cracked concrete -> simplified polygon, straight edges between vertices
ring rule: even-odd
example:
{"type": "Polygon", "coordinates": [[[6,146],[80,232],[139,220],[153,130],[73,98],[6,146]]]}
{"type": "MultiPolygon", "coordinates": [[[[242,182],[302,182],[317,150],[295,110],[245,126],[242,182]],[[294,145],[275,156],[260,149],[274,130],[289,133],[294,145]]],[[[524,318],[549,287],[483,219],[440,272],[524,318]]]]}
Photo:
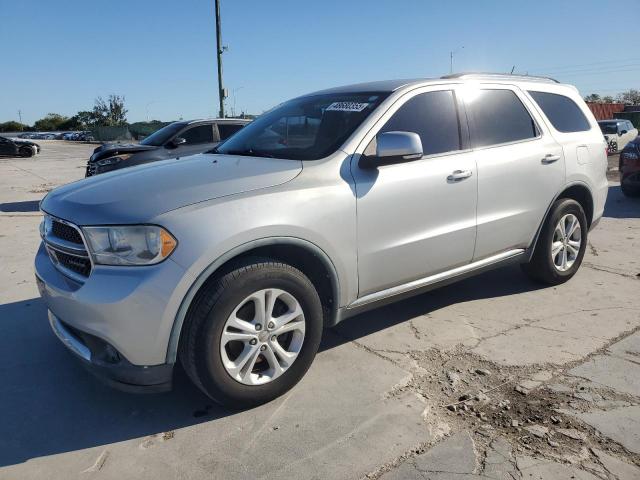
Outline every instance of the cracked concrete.
{"type": "Polygon", "coordinates": [[[83,372],[49,331],[42,303],[38,300],[31,263],[38,240],[37,202],[49,187],[83,177],[83,163],[94,146],[42,141],[44,153],[35,159],[0,160],[0,335],[7,340],[0,359],[0,478],[195,478],[470,479],[590,479],[623,480],[640,478],[640,386],[640,312],[639,281],[640,202],[629,203],[613,182],[604,219],[592,234],[582,269],[568,284],[544,289],[526,279],[516,266],[502,269],[355,317],[326,333],[318,358],[303,381],[285,396],[259,408],[235,413],[215,406],[179,374],[174,392],[140,397],[113,391],[83,372]]]}

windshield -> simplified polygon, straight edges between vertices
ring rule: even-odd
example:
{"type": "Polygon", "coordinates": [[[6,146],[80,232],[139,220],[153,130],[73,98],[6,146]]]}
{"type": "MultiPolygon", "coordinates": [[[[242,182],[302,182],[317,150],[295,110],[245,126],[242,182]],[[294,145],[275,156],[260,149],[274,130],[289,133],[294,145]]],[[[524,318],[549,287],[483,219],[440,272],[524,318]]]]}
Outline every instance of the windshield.
{"type": "Polygon", "coordinates": [[[363,121],[389,94],[379,93],[326,94],[303,97],[286,102],[259,117],[216,148],[211,153],[244,155],[303,160],[314,160],[322,158],[335,152],[363,121]]]}
{"type": "Polygon", "coordinates": [[[600,128],[603,134],[616,134],[617,132],[617,125],[618,124],[609,122],[607,123],[599,123],[600,128]]]}
{"type": "Polygon", "coordinates": [[[161,146],[165,144],[170,139],[181,129],[185,126],[185,122],[175,122],[164,127],[158,130],[140,142],[140,144],[144,145],[157,146],[161,146]]]}

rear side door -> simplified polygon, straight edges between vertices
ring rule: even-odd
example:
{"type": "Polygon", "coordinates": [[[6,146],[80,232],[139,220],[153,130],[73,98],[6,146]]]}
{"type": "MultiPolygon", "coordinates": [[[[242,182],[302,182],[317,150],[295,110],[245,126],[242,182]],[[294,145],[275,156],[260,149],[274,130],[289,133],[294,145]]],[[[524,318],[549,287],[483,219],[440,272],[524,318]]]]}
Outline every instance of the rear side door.
{"type": "Polygon", "coordinates": [[[550,203],[565,182],[565,166],[563,150],[534,114],[531,101],[516,86],[482,84],[465,86],[464,93],[465,104],[470,125],[471,139],[478,170],[477,240],[474,255],[474,261],[512,250],[525,249],[530,245],[550,203]]]}
{"type": "Polygon", "coordinates": [[[212,124],[201,124],[199,125],[189,126],[178,134],[177,137],[183,138],[187,141],[171,151],[171,157],[181,157],[204,152],[214,147],[217,142],[214,138],[214,130],[212,124]]]}
{"type": "Polygon", "coordinates": [[[356,186],[359,297],[403,284],[469,263],[473,255],[476,225],[477,174],[473,153],[468,149],[466,123],[459,121],[462,117],[454,87],[424,88],[407,94],[396,102],[365,137],[352,160],[351,169],[356,186]],[[417,133],[421,138],[424,156],[417,160],[371,168],[364,167],[358,160],[376,153],[376,135],[390,131],[404,131],[417,133]]]}

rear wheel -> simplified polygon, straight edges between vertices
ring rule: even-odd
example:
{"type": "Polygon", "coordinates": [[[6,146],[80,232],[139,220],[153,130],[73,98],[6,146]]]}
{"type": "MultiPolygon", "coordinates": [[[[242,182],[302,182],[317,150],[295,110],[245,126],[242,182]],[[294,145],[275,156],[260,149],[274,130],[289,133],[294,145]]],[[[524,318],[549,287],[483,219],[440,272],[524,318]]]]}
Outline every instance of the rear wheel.
{"type": "Polygon", "coordinates": [[[210,397],[220,403],[234,408],[243,408],[267,402],[285,393],[303,377],[315,357],[322,334],[322,308],[318,294],[310,280],[299,270],[289,265],[264,259],[253,259],[238,265],[208,282],[197,296],[187,318],[180,345],[180,358],[185,370],[194,383],[210,397]]]}
{"type": "Polygon", "coordinates": [[[573,199],[560,199],[554,204],[550,213],[546,220],[535,248],[533,256],[530,262],[522,266],[523,270],[533,279],[547,284],[554,285],[566,282],[576,273],[583,259],[587,242],[587,223],[585,214],[580,204],[573,199]]]}

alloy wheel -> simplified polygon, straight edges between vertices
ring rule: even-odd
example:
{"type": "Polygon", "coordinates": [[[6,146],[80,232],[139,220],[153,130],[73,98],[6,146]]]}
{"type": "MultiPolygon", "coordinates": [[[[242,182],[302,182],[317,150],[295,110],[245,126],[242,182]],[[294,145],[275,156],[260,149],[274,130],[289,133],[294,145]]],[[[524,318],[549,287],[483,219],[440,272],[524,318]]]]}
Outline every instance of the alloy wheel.
{"type": "Polygon", "coordinates": [[[305,318],[301,305],[293,295],[281,289],[270,288],[254,292],[238,304],[226,321],[222,332],[220,348],[224,368],[233,379],[245,385],[259,385],[271,382],[286,372],[291,366],[300,352],[304,341],[305,331],[305,318]]]}
{"type": "Polygon", "coordinates": [[[552,241],[551,252],[551,257],[555,267],[559,272],[564,272],[570,269],[573,265],[578,257],[580,251],[582,240],[582,235],[580,223],[577,217],[573,214],[567,214],[562,217],[555,228],[552,241]]]}

